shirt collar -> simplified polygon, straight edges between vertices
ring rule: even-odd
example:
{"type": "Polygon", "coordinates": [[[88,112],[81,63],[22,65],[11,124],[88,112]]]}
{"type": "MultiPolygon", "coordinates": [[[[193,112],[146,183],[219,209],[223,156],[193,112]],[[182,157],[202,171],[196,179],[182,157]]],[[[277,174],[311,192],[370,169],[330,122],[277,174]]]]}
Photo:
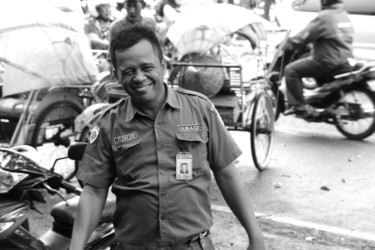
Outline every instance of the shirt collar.
{"type": "MultiPolygon", "coordinates": [[[[178,109],[180,108],[180,105],[177,99],[177,95],[175,91],[165,83],[164,82],[164,86],[167,92],[167,96],[164,105],[163,103],[163,108],[165,108],[165,106],[167,103],[170,107],[178,109]]],[[[131,99],[129,96],[126,101],[129,102],[129,105],[126,105],[125,118],[125,122],[127,122],[133,119],[136,113],[140,113],[140,112],[134,105],[131,101],[131,99]]]]}

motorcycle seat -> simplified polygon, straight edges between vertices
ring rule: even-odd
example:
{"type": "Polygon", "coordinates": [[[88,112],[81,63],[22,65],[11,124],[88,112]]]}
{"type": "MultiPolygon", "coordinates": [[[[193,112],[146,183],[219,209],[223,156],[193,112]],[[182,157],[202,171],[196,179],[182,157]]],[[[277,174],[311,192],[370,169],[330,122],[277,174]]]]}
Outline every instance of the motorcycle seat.
{"type": "MultiPolygon", "coordinates": [[[[5,98],[1,98],[0,101],[0,117],[2,117],[19,118],[24,110],[26,101],[18,98],[11,97],[7,97],[5,98]]],[[[30,111],[34,111],[37,107],[39,102],[36,102],[31,104],[30,111]]]]}
{"type": "Polygon", "coordinates": [[[335,80],[336,79],[335,76],[343,74],[355,70],[355,67],[353,67],[349,65],[345,65],[345,66],[337,68],[338,69],[333,70],[327,75],[326,75],[323,77],[317,78],[315,79],[317,82],[319,86],[321,86],[327,83],[329,83],[335,80]]]}
{"type": "MultiPolygon", "coordinates": [[[[77,196],[68,200],[69,206],[67,206],[65,201],[60,202],[54,206],[50,213],[54,218],[53,225],[53,230],[58,233],[67,237],[70,239],[73,228],[74,220],[77,213],[79,198],[81,197],[77,196]]],[[[102,212],[101,218],[99,223],[103,223],[112,222],[112,216],[115,210],[116,206],[116,200],[114,196],[108,195],[107,202],[106,200],[105,206],[102,212]]]]}

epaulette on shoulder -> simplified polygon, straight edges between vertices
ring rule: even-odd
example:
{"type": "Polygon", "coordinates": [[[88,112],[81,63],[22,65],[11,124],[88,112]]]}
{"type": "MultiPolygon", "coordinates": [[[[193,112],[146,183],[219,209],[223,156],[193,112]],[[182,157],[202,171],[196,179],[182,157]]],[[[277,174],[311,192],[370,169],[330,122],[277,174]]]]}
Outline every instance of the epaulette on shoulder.
{"type": "Polygon", "coordinates": [[[112,109],[116,107],[120,104],[125,101],[125,98],[122,98],[117,101],[111,104],[104,109],[101,113],[99,120],[101,120],[105,114],[109,112],[112,109]]]}
{"type": "Polygon", "coordinates": [[[180,87],[176,90],[180,93],[184,94],[197,96],[203,98],[205,100],[210,101],[208,97],[205,95],[201,93],[195,91],[189,90],[188,90],[180,87]]]}

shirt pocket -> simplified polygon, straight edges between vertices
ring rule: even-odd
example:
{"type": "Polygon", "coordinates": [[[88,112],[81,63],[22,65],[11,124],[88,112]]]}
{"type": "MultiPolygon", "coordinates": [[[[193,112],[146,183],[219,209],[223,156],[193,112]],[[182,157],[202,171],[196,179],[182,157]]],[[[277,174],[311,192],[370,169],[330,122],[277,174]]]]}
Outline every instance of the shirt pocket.
{"type": "Polygon", "coordinates": [[[189,152],[192,154],[193,160],[193,169],[200,169],[204,166],[207,165],[207,147],[208,137],[207,132],[203,131],[202,132],[188,133],[176,133],[177,143],[178,148],[182,152],[189,152]]]}
{"type": "Polygon", "coordinates": [[[132,183],[140,177],[141,173],[136,169],[140,170],[136,166],[143,166],[142,147],[142,141],[143,140],[139,139],[131,141],[127,142],[120,145],[112,146],[112,148],[118,176],[122,181],[128,184],[132,183]]]}

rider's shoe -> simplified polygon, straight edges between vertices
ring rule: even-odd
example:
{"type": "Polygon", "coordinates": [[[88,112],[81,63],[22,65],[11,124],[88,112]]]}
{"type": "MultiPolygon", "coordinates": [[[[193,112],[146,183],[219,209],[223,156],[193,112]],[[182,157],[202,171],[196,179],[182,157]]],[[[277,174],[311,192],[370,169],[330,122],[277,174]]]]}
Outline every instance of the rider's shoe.
{"type": "Polygon", "coordinates": [[[317,115],[317,112],[313,106],[306,104],[302,104],[304,105],[294,105],[292,106],[284,112],[284,115],[291,115],[293,114],[298,115],[315,116],[317,115]]]}

